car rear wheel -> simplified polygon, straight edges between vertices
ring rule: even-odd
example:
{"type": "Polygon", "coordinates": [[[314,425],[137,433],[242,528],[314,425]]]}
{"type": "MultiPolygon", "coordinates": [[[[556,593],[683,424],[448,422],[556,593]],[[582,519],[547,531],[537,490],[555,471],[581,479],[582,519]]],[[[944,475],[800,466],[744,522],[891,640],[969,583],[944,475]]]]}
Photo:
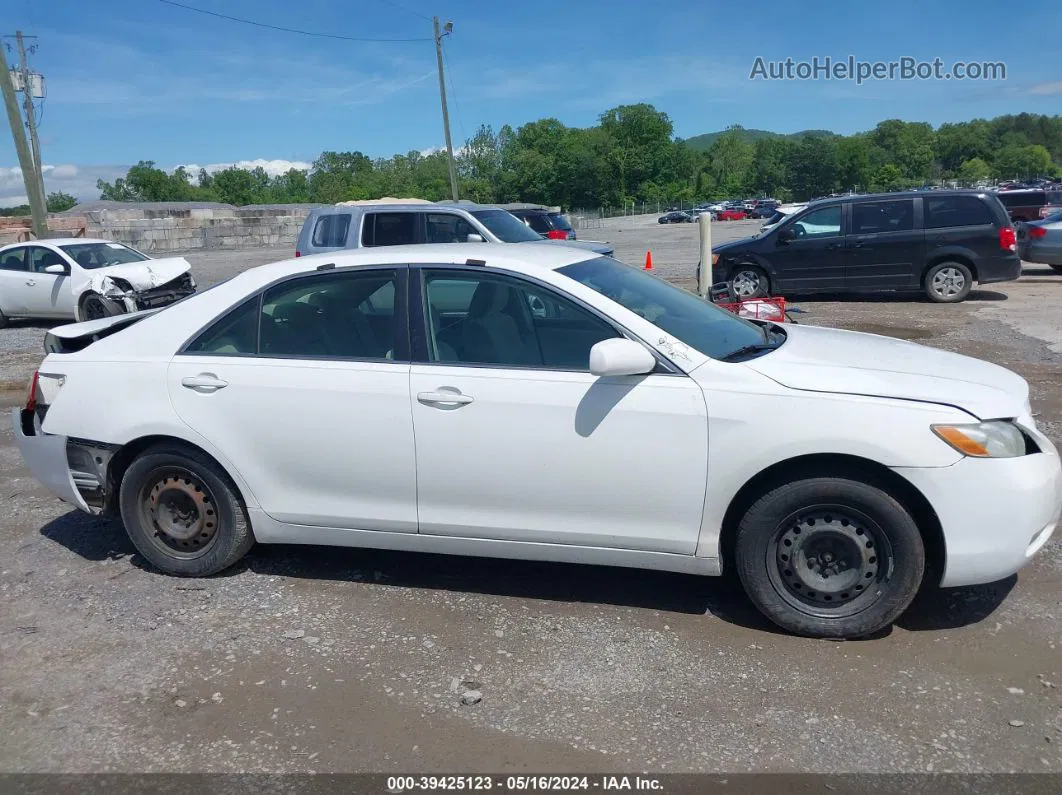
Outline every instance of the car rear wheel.
{"type": "Polygon", "coordinates": [[[890,625],[909,605],[920,587],[925,566],[924,546],[917,525],[902,504],[884,490],[864,482],[834,477],[816,477],[778,486],[757,500],[742,518],[736,536],[735,555],[738,574],[750,599],[767,618],[790,632],[813,637],[852,638],[864,637],[890,625]]]}
{"type": "Polygon", "coordinates": [[[1057,265],[1055,264],[1051,264],[1050,266],[1055,272],[1062,273],[1062,264],[1057,265]]]}
{"type": "Polygon", "coordinates": [[[151,448],[134,460],[122,479],[119,497],[121,515],[128,535],[139,552],[157,568],[170,575],[200,577],[215,574],[236,563],[254,545],[254,539],[242,500],[230,478],[213,462],[202,453],[178,447],[160,446],[151,448]]]}
{"type": "Polygon", "coordinates": [[[925,277],[923,286],[927,297],[932,301],[940,303],[955,303],[963,301],[969,294],[973,285],[973,275],[967,266],[960,262],[941,262],[930,268],[925,277]]]}
{"type": "Polygon", "coordinates": [[[81,301],[78,321],[96,320],[118,315],[123,313],[123,308],[112,300],[96,293],[89,293],[81,301]]]}
{"type": "Polygon", "coordinates": [[[739,299],[757,298],[768,295],[769,284],[767,275],[758,267],[746,265],[741,265],[734,269],[729,280],[731,291],[739,299]]]}

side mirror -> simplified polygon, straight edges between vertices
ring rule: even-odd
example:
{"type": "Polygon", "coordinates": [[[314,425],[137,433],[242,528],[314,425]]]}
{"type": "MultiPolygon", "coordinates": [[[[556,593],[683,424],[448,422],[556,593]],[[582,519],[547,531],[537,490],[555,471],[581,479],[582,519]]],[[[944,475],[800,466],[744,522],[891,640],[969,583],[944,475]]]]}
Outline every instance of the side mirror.
{"type": "Polygon", "coordinates": [[[69,271],[68,267],[62,264],[57,263],[46,266],[44,269],[45,273],[57,275],[67,275],[69,271]]]}
{"type": "Polygon", "coordinates": [[[466,241],[470,243],[481,243],[485,242],[484,237],[478,234],[471,233],[467,235],[466,241]]]}
{"type": "Polygon", "coordinates": [[[612,338],[597,343],[590,349],[589,366],[591,374],[598,376],[620,376],[649,374],[656,368],[656,359],[643,345],[625,338],[612,338]]]}
{"type": "Polygon", "coordinates": [[[796,234],[790,226],[777,231],[776,237],[779,243],[785,244],[795,240],[796,234]]]}

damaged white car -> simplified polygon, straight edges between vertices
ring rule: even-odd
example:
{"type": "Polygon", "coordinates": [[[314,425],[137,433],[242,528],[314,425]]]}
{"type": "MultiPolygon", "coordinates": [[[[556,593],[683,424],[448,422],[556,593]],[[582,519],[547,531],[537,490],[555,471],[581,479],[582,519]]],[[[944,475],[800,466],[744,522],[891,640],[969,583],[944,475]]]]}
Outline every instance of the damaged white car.
{"type": "Polygon", "coordinates": [[[190,262],[180,257],[153,259],[130,247],[111,241],[80,238],[66,238],[35,241],[0,247],[0,328],[12,317],[91,320],[168,305],[195,292],[196,286],[190,272],[190,262]]]}

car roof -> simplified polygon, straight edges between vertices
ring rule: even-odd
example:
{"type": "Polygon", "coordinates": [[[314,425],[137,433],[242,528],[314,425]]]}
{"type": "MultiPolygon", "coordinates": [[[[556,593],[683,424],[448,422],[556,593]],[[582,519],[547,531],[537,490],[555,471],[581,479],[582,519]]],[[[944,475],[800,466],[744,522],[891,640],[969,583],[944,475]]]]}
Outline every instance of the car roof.
{"type": "Polygon", "coordinates": [[[560,243],[531,241],[524,243],[463,243],[421,244],[336,250],[282,261],[250,269],[244,273],[255,272],[265,278],[274,279],[311,271],[323,265],[332,264],[339,268],[373,265],[408,264],[464,264],[471,262],[523,272],[533,272],[537,269],[551,270],[602,256],[592,251],[560,243]]]}
{"type": "Polygon", "coordinates": [[[0,249],[18,245],[38,245],[40,244],[54,246],[58,246],[80,244],[117,243],[117,241],[103,239],[81,238],[65,237],[67,238],[57,238],[37,239],[8,244],[0,247],[0,249]]]}
{"type": "MultiPolygon", "coordinates": [[[[858,194],[819,198],[809,201],[808,204],[821,205],[832,203],[851,201],[855,202],[893,200],[907,198],[925,197],[927,191],[909,190],[878,193],[858,194]]],[[[991,195],[993,191],[987,190],[963,189],[939,189],[931,192],[933,197],[953,195],[980,196],[991,195]]]]}

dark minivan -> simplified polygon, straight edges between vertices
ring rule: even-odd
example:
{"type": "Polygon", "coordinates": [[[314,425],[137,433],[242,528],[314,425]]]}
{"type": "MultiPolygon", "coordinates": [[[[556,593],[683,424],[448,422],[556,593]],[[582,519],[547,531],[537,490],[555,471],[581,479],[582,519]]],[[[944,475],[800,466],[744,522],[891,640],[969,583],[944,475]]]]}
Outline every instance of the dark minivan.
{"type": "Polygon", "coordinates": [[[762,234],[713,247],[712,282],[727,282],[735,295],[742,298],[767,295],[922,290],[934,302],[951,303],[965,300],[975,282],[983,284],[1018,279],[1022,269],[1016,249],[1016,234],[1005,209],[994,193],[958,190],[849,196],[819,200],[762,234]]]}

